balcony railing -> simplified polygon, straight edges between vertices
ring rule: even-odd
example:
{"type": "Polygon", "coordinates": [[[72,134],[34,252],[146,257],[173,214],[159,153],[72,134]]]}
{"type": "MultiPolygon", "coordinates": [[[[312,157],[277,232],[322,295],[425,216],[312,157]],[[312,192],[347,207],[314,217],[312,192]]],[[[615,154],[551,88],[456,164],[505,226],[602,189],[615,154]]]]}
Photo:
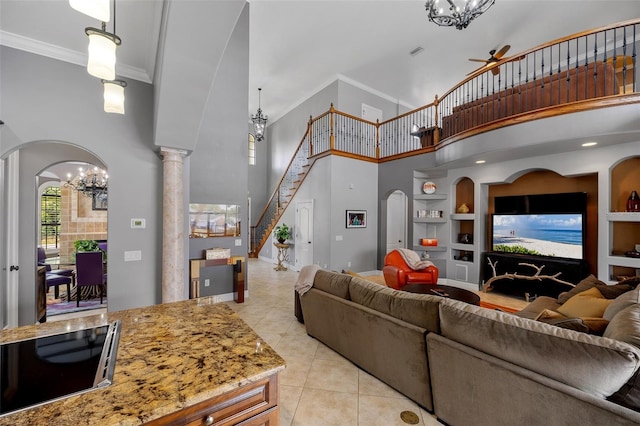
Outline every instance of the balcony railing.
{"type": "Polygon", "coordinates": [[[628,103],[640,103],[637,58],[640,41],[640,18],[562,38],[501,60],[471,75],[431,103],[383,122],[372,122],[338,111],[331,105],[329,111],[309,121],[307,130],[290,163],[252,233],[252,253],[256,255],[267,240],[273,227],[302,182],[315,159],[324,155],[340,155],[370,161],[382,162],[436,150],[441,146],[472,135],[497,128],[550,116],[628,103]]]}

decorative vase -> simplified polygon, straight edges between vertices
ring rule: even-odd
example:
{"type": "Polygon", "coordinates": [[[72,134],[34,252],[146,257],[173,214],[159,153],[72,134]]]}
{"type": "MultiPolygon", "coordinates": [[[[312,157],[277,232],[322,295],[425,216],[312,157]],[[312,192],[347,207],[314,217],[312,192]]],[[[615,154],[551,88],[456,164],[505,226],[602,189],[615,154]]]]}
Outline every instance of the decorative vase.
{"type": "Polygon", "coordinates": [[[640,197],[637,192],[633,190],[630,195],[627,201],[627,209],[626,207],[627,212],[636,212],[640,211],[640,197]]]}
{"type": "Polygon", "coordinates": [[[281,244],[284,244],[286,240],[287,239],[282,238],[278,238],[278,242],[281,244]]]}

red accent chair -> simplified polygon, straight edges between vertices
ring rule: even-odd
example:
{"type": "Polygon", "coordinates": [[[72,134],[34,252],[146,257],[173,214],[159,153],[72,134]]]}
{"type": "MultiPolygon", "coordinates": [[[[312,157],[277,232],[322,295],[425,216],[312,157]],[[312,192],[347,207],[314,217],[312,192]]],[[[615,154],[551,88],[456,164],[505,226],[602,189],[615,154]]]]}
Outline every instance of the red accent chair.
{"type": "Polygon", "coordinates": [[[390,287],[400,291],[405,284],[437,284],[438,276],[439,273],[438,268],[433,265],[421,270],[414,270],[406,263],[400,252],[396,250],[393,250],[386,255],[384,263],[383,272],[386,284],[390,287]]]}

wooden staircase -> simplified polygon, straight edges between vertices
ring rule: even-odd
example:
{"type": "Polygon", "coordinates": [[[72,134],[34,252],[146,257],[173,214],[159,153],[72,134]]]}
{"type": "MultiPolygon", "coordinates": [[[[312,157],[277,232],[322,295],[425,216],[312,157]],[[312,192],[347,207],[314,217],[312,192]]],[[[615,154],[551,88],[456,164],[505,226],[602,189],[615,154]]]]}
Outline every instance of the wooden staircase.
{"type": "Polygon", "coordinates": [[[257,258],[260,251],[263,247],[270,239],[273,230],[289,205],[308,174],[315,160],[311,156],[312,149],[309,136],[309,129],[303,138],[276,188],[272,194],[256,225],[251,227],[251,250],[249,254],[249,258],[257,258]]]}

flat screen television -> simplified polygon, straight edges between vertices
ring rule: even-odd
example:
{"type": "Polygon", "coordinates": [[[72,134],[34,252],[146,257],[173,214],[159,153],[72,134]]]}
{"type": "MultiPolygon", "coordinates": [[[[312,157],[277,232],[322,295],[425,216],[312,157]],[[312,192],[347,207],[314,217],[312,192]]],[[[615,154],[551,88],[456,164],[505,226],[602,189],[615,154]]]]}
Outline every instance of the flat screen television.
{"type": "Polygon", "coordinates": [[[577,259],[582,260],[584,256],[585,222],[583,213],[544,213],[540,214],[522,213],[501,213],[492,215],[492,251],[499,252],[577,259]]]}

